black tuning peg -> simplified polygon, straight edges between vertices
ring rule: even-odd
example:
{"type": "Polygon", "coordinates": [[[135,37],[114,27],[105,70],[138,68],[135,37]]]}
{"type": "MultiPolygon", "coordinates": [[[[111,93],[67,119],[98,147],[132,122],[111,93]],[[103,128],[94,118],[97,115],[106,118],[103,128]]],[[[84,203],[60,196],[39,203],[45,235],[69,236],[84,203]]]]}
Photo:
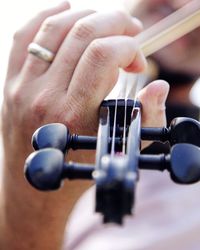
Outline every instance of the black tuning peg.
{"type": "Polygon", "coordinates": [[[46,191],[53,190],[60,188],[62,180],[66,178],[71,179],[92,179],[92,174],[94,170],[94,165],[89,165],[70,162],[69,164],[64,163],[64,155],[60,150],[52,148],[45,148],[47,149],[42,149],[38,151],[34,152],[26,159],[24,173],[25,171],[25,176],[31,185],[40,190],[46,191]]]}
{"type": "Polygon", "coordinates": [[[172,180],[180,184],[191,184],[199,181],[200,179],[200,151],[199,147],[190,144],[182,143],[181,144],[177,144],[172,147],[170,159],[171,164],[170,165],[170,172],[172,180]]]}
{"type": "Polygon", "coordinates": [[[173,145],[179,143],[189,143],[200,147],[200,123],[194,119],[185,117],[181,117],[173,119],[170,125],[169,132],[169,140],[171,145],[173,145]]]}
{"type": "Polygon", "coordinates": [[[69,132],[67,128],[64,124],[58,123],[51,123],[53,124],[48,124],[41,127],[36,130],[32,137],[32,144],[35,150],[52,147],[52,148],[56,148],[62,151],[63,152],[65,152],[67,148],[67,146],[70,140],[70,136],[69,132]]]}
{"type": "Polygon", "coordinates": [[[55,190],[59,188],[61,183],[64,161],[64,156],[62,152],[57,149],[51,149],[47,148],[31,153],[25,162],[25,170],[24,168],[25,175],[30,184],[36,188],[40,190],[46,191],[49,190],[55,190]]]}
{"type": "Polygon", "coordinates": [[[165,142],[165,141],[169,141],[171,145],[174,145],[178,143],[189,143],[198,146],[200,146],[200,123],[194,119],[185,117],[180,117],[172,120],[171,124],[170,124],[169,128],[161,127],[163,128],[142,128],[141,131],[141,138],[144,140],[151,140],[156,141],[154,140],[165,142]]]}
{"type": "Polygon", "coordinates": [[[157,155],[140,155],[139,160],[139,165],[140,169],[153,170],[157,170],[161,171],[168,170],[173,181],[179,184],[191,184],[200,181],[200,149],[196,146],[191,144],[181,143],[175,145],[171,148],[171,152],[167,155],[163,154],[157,155]]]}
{"type": "Polygon", "coordinates": [[[70,148],[74,150],[79,149],[95,149],[96,147],[96,137],[90,136],[82,136],[74,134],[72,135],[70,134],[68,129],[64,124],[58,123],[51,123],[53,124],[48,124],[41,127],[36,130],[32,137],[32,144],[34,149],[37,150],[50,147],[52,148],[56,148],[60,150],[64,153],[70,148]]]}

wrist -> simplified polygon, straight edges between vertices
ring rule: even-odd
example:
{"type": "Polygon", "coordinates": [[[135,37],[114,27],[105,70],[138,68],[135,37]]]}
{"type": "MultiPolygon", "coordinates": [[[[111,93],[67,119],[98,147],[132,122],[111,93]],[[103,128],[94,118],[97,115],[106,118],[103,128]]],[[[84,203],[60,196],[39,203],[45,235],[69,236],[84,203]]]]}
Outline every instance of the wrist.
{"type": "MultiPolygon", "coordinates": [[[[21,249],[31,249],[31,244],[37,244],[36,249],[60,249],[67,219],[75,203],[80,196],[90,185],[90,183],[86,181],[75,181],[71,182],[66,180],[63,187],[59,190],[55,192],[41,192],[32,188],[23,176],[24,154],[18,154],[16,149],[14,154],[17,159],[10,157],[8,152],[13,152],[7,147],[5,151],[5,162],[4,162],[2,187],[3,193],[1,197],[4,202],[0,204],[1,228],[2,235],[0,237],[0,245],[6,244],[3,249],[14,249],[17,247],[21,249]],[[49,237],[49,233],[54,232],[50,240],[49,237]]],[[[70,152],[67,158],[76,161],[84,161],[89,158],[93,158],[94,153],[87,156],[78,152],[70,152]]]]}

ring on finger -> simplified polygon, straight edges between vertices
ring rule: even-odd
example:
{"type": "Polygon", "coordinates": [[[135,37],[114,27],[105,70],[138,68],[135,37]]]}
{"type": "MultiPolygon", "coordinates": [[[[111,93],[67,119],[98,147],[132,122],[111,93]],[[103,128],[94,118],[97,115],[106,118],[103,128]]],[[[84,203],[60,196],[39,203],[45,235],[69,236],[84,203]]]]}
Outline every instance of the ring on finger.
{"type": "Polygon", "coordinates": [[[53,60],[55,56],[55,54],[51,51],[50,50],[43,47],[36,43],[30,43],[28,47],[28,52],[33,55],[47,62],[51,63],[53,60]]]}

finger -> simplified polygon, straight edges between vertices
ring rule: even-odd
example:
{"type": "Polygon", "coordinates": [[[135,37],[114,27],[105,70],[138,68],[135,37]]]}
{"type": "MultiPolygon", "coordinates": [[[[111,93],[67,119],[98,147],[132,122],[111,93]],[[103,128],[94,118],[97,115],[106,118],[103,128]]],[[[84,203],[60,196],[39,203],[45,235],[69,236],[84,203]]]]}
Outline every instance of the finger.
{"type": "MultiPolygon", "coordinates": [[[[101,102],[107,95],[113,87],[117,81],[119,70],[119,68],[124,68],[128,67],[128,65],[132,64],[137,57],[137,65],[135,64],[137,69],[143,70],[145,66],[145,60],[143,56],[134,42],[134,38],[123,36],[118,36],[106,38],[98,39],[92,43],[86,50],[80,60],[77,66],[68,89],[67,94],[68,103],[70,103],[71,107],[76,114],[80,114],[83,116],[77,120],[84,119],[89,106],[91,112],[87,114],[88,121],[93,119],[93,121],[101,102]]],[[[91,124],[86,124],[89,126],[91,124]]]]}
{"type": "Polygon", "coordinates": [[[27,55],[27,48],[29,44],[30,43],[31,43],[35,35],[39,29],[42,23],[47,17],[63,11],[70,8],[70,6],[68,2],[63,2],[58,5],[49,9],[45,10],[41,12],[27,23],[27,24],[18,31],[15,33],[14,38],[13,44],[10,55],[9,62],[8,77],[11,77],[17,74],[21,69],[27,55]]]}
{"type": "Polygon", "coordinates": [[[58,52],[56,57],[53,63],[50,68],[50,71],[54,74],[59,71],[59,75],[56,76],[60,79],[56,82],[60,82],[66,86],[66,82],[69,84],[76,66],[81,56],[90,43],[95,39],[103,37],[118,35],[129,35],[131,36],[137,34],[141,29],[141,23],[137,19],[133,19],[126,14],[122,12],[117,11],[110,13],[99,13],[93,14],[79,20],[74,26],[66,38],[58,52]]]}
{"type": "Polygon", "coordinates": [[[166,99],[169,91],[169,84],[165,81],[161,80],[157,80],[149,84],[139,92],[137,98],[139,99],[142,104],[142,125],[145,127],[159,127],[164,126],[166,125],[165,104],[166,99]]]}
{"type": "MultiPolygon", "coordinates": [[[[92,13],[94,13],[94,11],[90,10],[75,11],[69,10],[53,16],[48,17],[43,23],[41,27],[33,41],[35,43],[49,50],[55,54],[59,48],[65,37],[74,24],[77,20],[92,13]]],[[[25,72],[31,68],[31,72],[30,73],[34,77],[38,76],[44,73],[49,67],[49,62],[48,62],[37,57],[31,54],[30,53],[27,57],[23,70],[25,72]]]]}
{"type": "MultiPolygon", "coordinates": [[[[166,82],[162,80],[159,80],[152,82],[139,92],[137,97],[142,104],[142,126],[145,127],[161,127],[166,126],[165,104],[169,90],[169,84],[166,82]]],[[[151,142],[146,142],[142,144],[143,148],[149,145],[150,143],[151,142]]]]}

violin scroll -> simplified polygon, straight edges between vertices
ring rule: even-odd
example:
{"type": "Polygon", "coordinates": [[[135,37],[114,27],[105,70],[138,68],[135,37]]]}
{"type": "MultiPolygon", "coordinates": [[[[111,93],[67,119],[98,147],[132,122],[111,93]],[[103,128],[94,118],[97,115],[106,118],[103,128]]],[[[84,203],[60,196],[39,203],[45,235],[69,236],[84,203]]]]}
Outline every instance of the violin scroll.
{"type": "Polygon", "coordinates": [[[100,115],[99,128],[97,136],[84,136],[73,134],[72,136],[65,125],[56,123],[46,125],[40,128],[34,133],[32,142],[34,147],[37,151],[31,154],[27,159],[25,165],[25,174],[27,179],[35,188],[45,191],[58,189],[62,184],[64,179],[87,179],[94,180],[96,187],[96,212],[102,213],[104,223],[114,222],[122,225],[124,216],[132,214],[134,207],[136,186],[139,179],[139,171],[143,169],[150,170],[168,171],[172,180],[176,183],[181,184],[191,184],[200,180],[200,124],[196,120],[189,118],[175,118],[168,128],[141,128],[141,117],[140,104],[132,100],[109,100],[103,102],[100,111],[100,115]],[[96,149],[96,161],[94,165],[69,162],[65,163],[66,154],[69,149],[75,150],[80,149],[96,149]],[[141,140],[162,141],[160,142],[170,141],[171,149],[169,154],[152,155],[148,154],[147,155],[141,154],[140,149],[141,140]]]}

